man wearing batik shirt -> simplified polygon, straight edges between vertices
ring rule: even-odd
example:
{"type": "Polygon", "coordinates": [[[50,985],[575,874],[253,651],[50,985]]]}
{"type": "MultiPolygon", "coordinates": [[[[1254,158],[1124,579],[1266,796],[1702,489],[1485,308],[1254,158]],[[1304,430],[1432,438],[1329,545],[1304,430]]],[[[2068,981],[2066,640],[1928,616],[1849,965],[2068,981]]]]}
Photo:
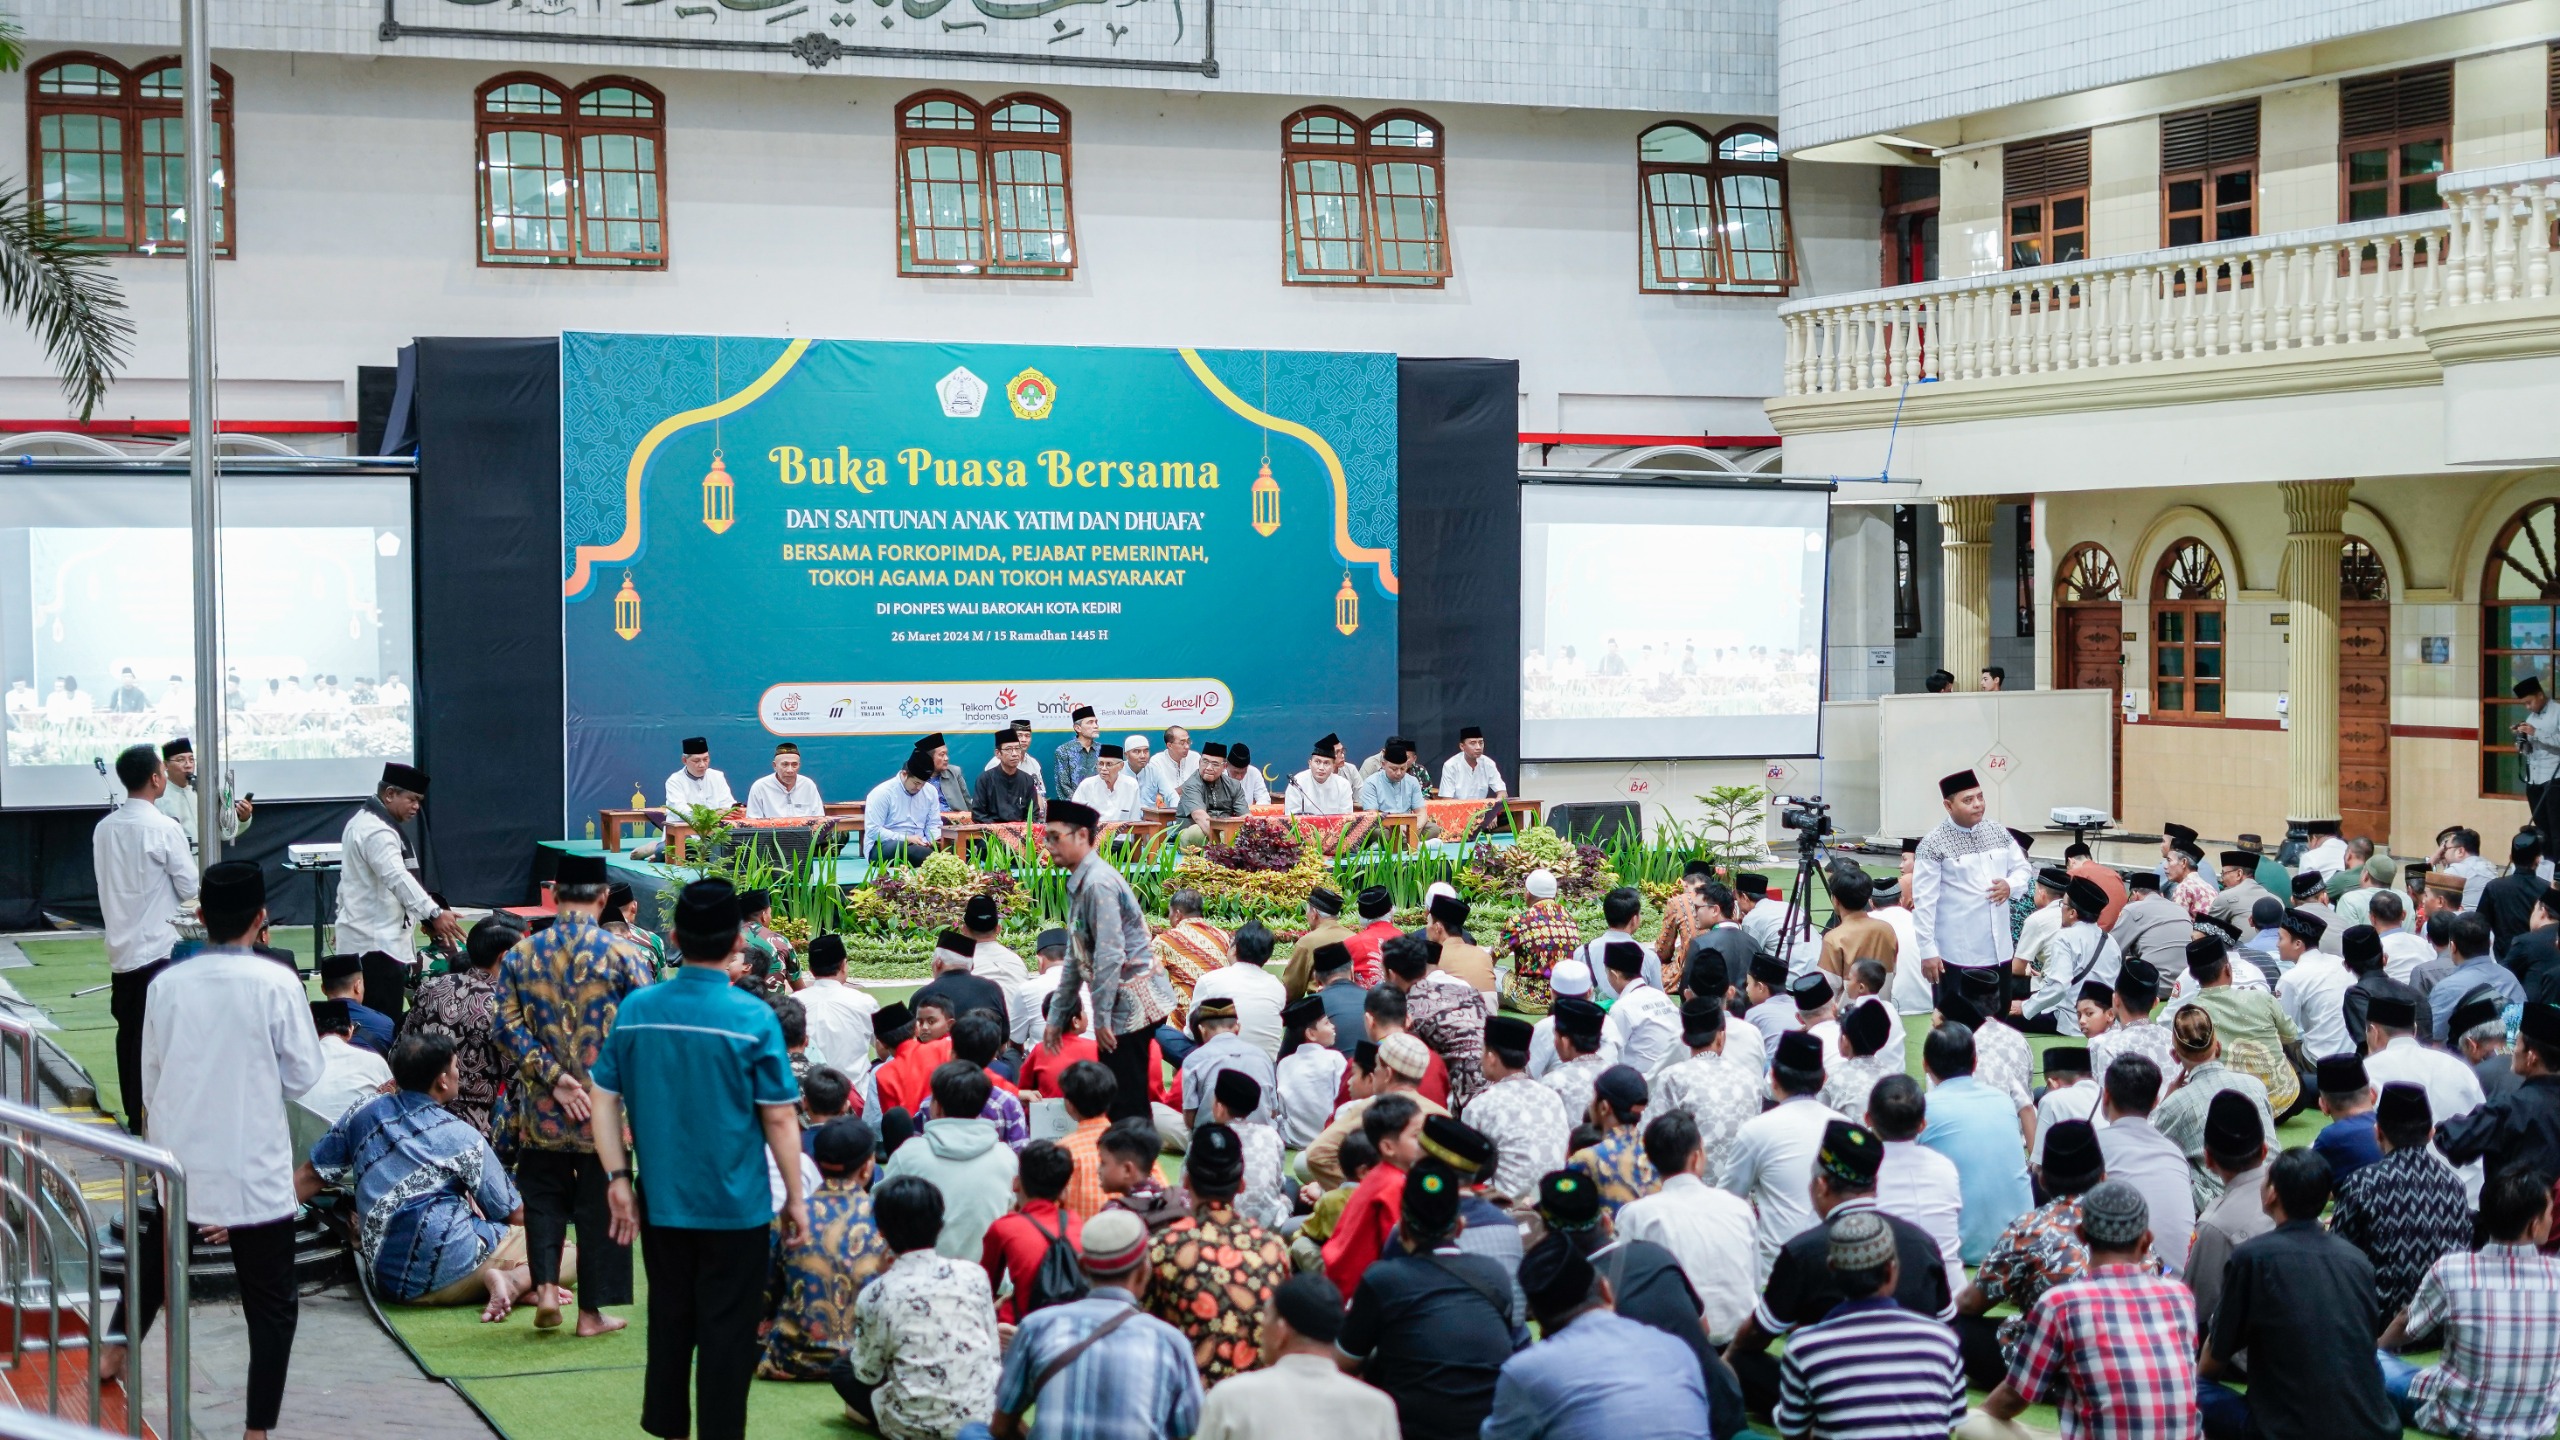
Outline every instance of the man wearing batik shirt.
{"type": "Polygon", "coordinates": [[[1743,1124],[1761,1114],[1768,1079],[1760,1065],[1737,1060],[1726,1053],[1729,1024],[1723,1005],[1710,997],[1692,995],[1682,1005],[1683,1039],[1689,1055],[1663,1068],[1650,1078],[1651,1113],[1661,1115],[1678,1109],[1696,1121],[1711,1172],[1743,1124]]]}
{"type": "Polygon", "coordinates": [[[2364,1252],[2373,1265],[2382,1314],[2391,1314],[2408,1305],[2426,1274],[2440,1257],[2469,1249],[2474,1219],[2463,1180],[2432,1148],[2431,1112],[2426,1090],[2412,1082],[2384,1084],[2376,1108],[2376,1137],[2385,1158],[2355,1170],[2339,1183],[2329,1227],[2364,1252]]]}
{"type": "Polygon", "coordinates": [[[1284,1239],[1238,1212],[1234,1199],[1244,1183],[1245,1160],[1242,1142],[1232,1128],[1212,1122],[1193,1131],[1185,1157],[1184,1183],[1192,1198],[1191,1213],[1152,1234],[1144,1290],[1147,1310],[1183,1335],[1206,1386],[1257,1365],[1260,1316],[1273,1291],[1293,1273],[1284,1239]]]}
{"type": "Polygon", "coordinates": [[[1555,1043],[1559,1062],[1538,1080],[1555,1093],[1563,1104],[1571,1127],[1584,1123],[1593,1102],[1597,1079],[1605,1066],[1599,1057],[1604,1016],[1597,1004],[1583,997],[1569,996],[1557,999],[1553,1014],[1555,1043]]]}
{"type": "Polygon", "coordinates": [[[1553,965],[1572,956],[1583,941],[1577,924],[1557,901],[1558,883],[1555,874],[1543,868],[1530,872],[1523,882],[1529,904],[1503,928],[1501,951],[1512,962],[1504,997],[1513,1007],[1532,1013],[1545,1013],[1555,1001],[1547,979],[1553,965]]]}
{"type": "Polygon", "coordinates": [[[401,1033],[404,1037],[432,1026],[448,1035],[456,1045],[461,1087],[447,1107],[487,1138],[492,1138],[492,1111],[516,1065],[513,1052],[499,1035],[496,994],[499,964],[522,936],[504,912],[477,921],[467,938],[463,967],[425,980],[402,1019],[401,1033]]]}
{"type": "Polygon", "coordinates": [[[1073,736],[1056,747],[1048,776],[1054,799],[1073,799],[1079,783],[1097,774],[1100,753],[1098,744],[1099,722],[1094,709],[1088,705],[1077,705],[1071,713],[1073,736]]]}
{"type": "Polygon", "coordinates": [[[1659,1190],[1661,1182],[1641,1144],[1649,1092],[1641,1074],[1624,1064],[1604,1068],[1594,1081],[1595,1101],[1591,1115],[1604,1131],[1598,1143],[1569,1155],[1567,1165],[1584,1170],[1595,1181],[1609,1215],[1614,1216],[1625,1204],[1659,1190]]]}
{"type": "Polygon", "coordinates": [[[1837,1023],[1839,1034],[1833,1053],[1825,1057],[1825,1083],[1819,1098],[1825,1104],[1845,1115],[1862,1116],[1867,1112],[1869,1096],[1876,1082],[1889,1075],[1906,1073],[1907,1056],[1884,1049],[1891,1030],[1886,1007],[1881,998],[1871,997],[1853,1004],[1837,1023]]]}
{"type": "Polygon", "coordinates": [[[824,1380],[839,1357],[854,1344],[856,1301],[862,1288],[894,1258],[874,1223],[869,1185],[874,1168],[874,1136],[862,1120],[843,1116],[820,1127],[811,1142],[821,1184],[805,1198],[809,1221],[806,1243],[777,1249],[772,1293],[774,1313],[757,1373],[762,1379],[824,1380]]]}
{"type": "Polygon", "coordinates": [[[1562,1165],[1574,1119],[1567,1115],[1561,1097],[1528,1074],[1528,1054],[1534,1032],[1531,1023],[1514,1016],[1497,1015],[1486,1020],[1484,1030],[1483,1076],[1490,1084],[1466,1107],[1467,1125],[1495,1143],[1496,1162],[1490,1184],[1497,1191],[1518,1201],[1535,1196],[1541,1176],[1562,1165]]]}
{"type": "MultiPolygon", "coordinates": [[[[2051,1289],[2080,1277],[2088,1267],[2088,1251],[2080,1233],[2083,1195],[2105,1179],[2104,1161],[2096,1133],[2086,1121],[2067,1121],[2055,1126],[2048,1138],[2041,1176],[2045,1193],[2055,1198],[2009,1223],[1955,1302],[1960,1313],[1955,1325],[1964,1343],[1968,1376],[1978,1388],[1991,1388],[2019,1365],[2033,1305],[2051,1289]],[[2005,1302],[2017,1313],[1996,1321],[1987,1312],[2005,1302]]],[[[2156,1259],[2146,1257],[2139,1262],[2152,1274],[2160,1271],[2156,1259]]]]}
{"type": "Polygon", "coordinates": [[[2169,898],[2186,910],[2190,917],[2201,917],[2209,913],[2219,890],[2202,874],[2203,852],[2190,841],[2178,841],[2171,844],[2162,872],[2166,892],[2169,898]]]}
{"type": "Polygon", "coordinates": [[[598,920],[610,885],[602,856],[562,855],[553,893],[557,917],[553,924],[515,946],[501,962],[497,990],[499,1032],[519,1068],[522,1105],[516,1110],[517,1180],[525,1202],[528,1257],[538,1318],[555,1323],[565,1292],[557,1288],[563,1247],[573,1212],[579,1248],[578,1333],[585,1337],[624,1327],[603,1309],[632,1303],[630,1246],[612,1237],[605,1176],[590,1135],[591,1086],[588,1078],[625,998],[652,983],[655,969],[648,951],[603,929],[598,920]]]}
{"type": "Polygon", "coordinates": [[[1942,972],[1977,970],[2003,973],[2013,950],[2008,908],[2013,895],[2023,894],[2034,878],[2033,869],[2006,829],[1986,819],[1988,800],[1973,770],[1943,776],[1939,784],[1947,817],[1920,843],[1914,858],[1912,903],[1916,944],[1926,977],[1943,989],[1942,972]]]}
{"type": "Polygon", "coordinates": [[[1201,978],[1233,962],[1233,944],[1228,934],[1204,917],[1205,901],[1197,890],[1185,888],[1167,898],[1168,927],[1152,939],[1152,950],[1156,962],[1173,993],[1172,1010],[1175,1025],[1182,1025],[1195,988],[1201,978]]]}
{"type": "MultiPolygon", "coordinates": [[[[2197,1433],[2194,1300],[2188,1289],[2145,1262],[2151,1242],[2145,1199],[2131,1185],[2110,1180],[2081,1196],[2079,1233],[2088,1254],[2082,1277],[2048,1290],[2030,1308],[2015,1361],[1980,1410],[1994,1420],[2011,1421],[2029,1405],[2051,1394],[2059,1410],[2063,1440],[2191,1440],[2197,1433]]],[[[1956,1436],[1970,1440],[1975,1426],[1957,1426],[1956,1436]]]]}
{"type": "Polygon", "coordinates": [[[1398,935],[1380,947],[1384,983],[1404,993],[1407,1005],[1406,1028],[1442,1058],[1447,1072],[1450,1109],[1462,1111],[1485,1086],[1482,1063],[1487,998],[1471,985],[1440,970],[1433,958],[1434,945],[1416,936],[1398,935]]]}

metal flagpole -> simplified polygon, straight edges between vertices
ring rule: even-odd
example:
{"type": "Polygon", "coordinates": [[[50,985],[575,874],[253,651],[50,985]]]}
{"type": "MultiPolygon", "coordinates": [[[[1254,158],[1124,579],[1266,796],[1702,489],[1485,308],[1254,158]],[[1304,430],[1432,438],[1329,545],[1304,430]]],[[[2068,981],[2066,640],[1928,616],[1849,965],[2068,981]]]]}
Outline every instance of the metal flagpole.
{"type": "Polygon", "coordinates": [[[182,0],[183,121],[185,134],[184,255],[188,295],[189,457],[193,551],[193,606],[196,713],[192,741],[196,757],[197,845],[200,868],[219,861],[222,839],[225,681],[221,625],[219,447],[215,402],[214,259],[219,219],[213,196],[212,147],[209,0],[182,0]]]}

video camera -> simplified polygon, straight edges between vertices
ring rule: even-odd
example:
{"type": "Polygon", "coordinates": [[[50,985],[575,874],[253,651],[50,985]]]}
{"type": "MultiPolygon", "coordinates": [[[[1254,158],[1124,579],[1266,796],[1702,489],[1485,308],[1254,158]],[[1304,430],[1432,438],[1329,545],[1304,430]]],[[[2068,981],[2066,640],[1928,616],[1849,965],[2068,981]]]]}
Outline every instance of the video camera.
{"type": "Polygon", "coordinates": [[[1834,833],[1830,804],[1820,796],[1800,797],[1783,795],[1776,797],[1781,807],[1780,822],[1783,827],[1804,832],[1809,837],[1818,839],[1834,833]]]}

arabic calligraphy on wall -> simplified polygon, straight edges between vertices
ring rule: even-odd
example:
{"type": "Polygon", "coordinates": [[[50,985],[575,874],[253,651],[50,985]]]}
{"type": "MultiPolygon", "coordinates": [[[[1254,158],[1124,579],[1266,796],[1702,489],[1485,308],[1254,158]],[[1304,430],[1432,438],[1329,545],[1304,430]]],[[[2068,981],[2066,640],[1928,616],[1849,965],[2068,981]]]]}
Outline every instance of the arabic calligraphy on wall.
{"type": "Polygon", "coordinates": [[[1216,77],[1214,0],[386,0],[380,38],[455,37],[716,51],[767,52],[823,71],[843,60],[927,55],[1025,64],[1190,71],[1216,77]]]}

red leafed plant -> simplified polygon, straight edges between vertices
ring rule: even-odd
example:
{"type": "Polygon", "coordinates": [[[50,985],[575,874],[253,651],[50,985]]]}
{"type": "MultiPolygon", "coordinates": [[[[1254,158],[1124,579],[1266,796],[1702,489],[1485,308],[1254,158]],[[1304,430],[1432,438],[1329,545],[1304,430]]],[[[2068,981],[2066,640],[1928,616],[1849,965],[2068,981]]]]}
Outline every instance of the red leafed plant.
{"type": "Polygon", "coordinates": [[[1251,820],[1241,826],[1232,842],[1208,846],[1204,854],[1211,863],[1232,869],[1265,872],[1286,871],[1297,867],[1303,848],[1282,826],[1266,820],[1251,820]]]}

